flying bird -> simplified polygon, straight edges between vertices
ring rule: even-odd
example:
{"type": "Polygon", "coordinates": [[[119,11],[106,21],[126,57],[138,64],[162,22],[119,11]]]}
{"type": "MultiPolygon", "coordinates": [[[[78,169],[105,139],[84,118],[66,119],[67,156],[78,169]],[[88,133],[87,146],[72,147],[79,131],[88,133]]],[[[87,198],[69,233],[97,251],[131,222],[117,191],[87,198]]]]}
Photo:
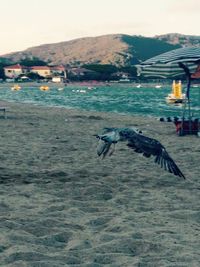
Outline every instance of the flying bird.
{"type": "Polygon", "coordinates": [[[104,158],[108,155],[110,156],[114,153],[115,149],[115,145],[120,141],[126,141],[128,147],[132,149],[137,153],[141,153],[145,157],[149,158],[154,155],[155,159],[154,161],[167,171],[177,176],[181,177],[185,179],[184,175],[174,161],[170,156],[163,145],[157,140],[143,135],[141,131],[134,127],[129,128],[104,128],[103,134],[99,134],[95,135],[99,142],[97,149],[97,154],[103,158],[104,158]]]}

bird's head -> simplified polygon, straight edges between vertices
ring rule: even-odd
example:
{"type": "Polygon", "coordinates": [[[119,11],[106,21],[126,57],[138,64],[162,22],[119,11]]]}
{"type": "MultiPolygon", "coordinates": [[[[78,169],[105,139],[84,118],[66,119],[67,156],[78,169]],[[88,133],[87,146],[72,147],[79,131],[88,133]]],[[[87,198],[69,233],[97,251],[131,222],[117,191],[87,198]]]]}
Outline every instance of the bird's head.
{"type": "Polygon", "coordinates": [[[132,129],[135,133],[140,134],[142,134],[142,131],[135,127],[130,127],[130,129],[132,129]]]}

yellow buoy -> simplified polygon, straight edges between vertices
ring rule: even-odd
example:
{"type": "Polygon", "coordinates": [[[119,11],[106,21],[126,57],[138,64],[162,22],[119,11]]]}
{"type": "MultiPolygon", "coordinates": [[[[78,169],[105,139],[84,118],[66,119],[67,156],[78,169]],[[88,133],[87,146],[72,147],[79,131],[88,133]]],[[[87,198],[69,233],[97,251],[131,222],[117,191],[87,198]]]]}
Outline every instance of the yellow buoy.
{"type": "Polygon", "coordinates": [[[49,87],[47,86],[42,86],[41,85],[40,90],[44,91],[48,91],[49,89],[49,87]]]}
{"type": "Polygon", "coordinates": [[[177,84],[174,80],[173,82],[172,89],[175,97],[177,98],[181,98],[182,94],[182,85],[180,80],[177,84]]]}
{"type": "Polygon", "coordinates": [[[168,94],[167,98],[166,96],[166,101],[169,103],[173,103],[177,104],[185,102],[187,99],[185,94],[183,93],[182,92],[182,86],[181,81],[177,82],[174,79],[172,86],[172,93],[168,94]]]}
{"type": "Polygon", "coordinates": [[[17,91],[21,89],[21,87],[20,86],[16,84],[17,85],[15,85],[12,87],[11,88],[12,91],[17,91]]]}

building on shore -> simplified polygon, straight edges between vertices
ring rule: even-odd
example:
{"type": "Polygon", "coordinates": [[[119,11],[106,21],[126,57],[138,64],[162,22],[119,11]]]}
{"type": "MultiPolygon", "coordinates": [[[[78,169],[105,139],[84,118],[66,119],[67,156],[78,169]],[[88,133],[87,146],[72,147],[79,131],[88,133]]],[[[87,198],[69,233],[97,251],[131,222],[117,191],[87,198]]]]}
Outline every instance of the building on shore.
{"type": "Polygon", "coordinates": [[[4,72],[5,76],[9,79],[15,79],[23,75],[26,75],[30,73],[34,73],[44,78],[50,78],[57,77],[57,80],[59,76],[60,78],[60,80],[68,78],[66,76],[66,72],[65,67],[61,65],[57,66],[33,66],[29,67],[23,66],[19,64],[14,64],[16,65],[12,65],[4,67],[4,72]]]}
{"type": "Polygon", "coordinates": [[[17,64],[13,65],[4,67],[4,73],[7,78],[14,79],[20,76],[20,75],[24,75],[28,73],[29,72],[29,68],[25,66],[23,66],[19,64],[17,64]]]}

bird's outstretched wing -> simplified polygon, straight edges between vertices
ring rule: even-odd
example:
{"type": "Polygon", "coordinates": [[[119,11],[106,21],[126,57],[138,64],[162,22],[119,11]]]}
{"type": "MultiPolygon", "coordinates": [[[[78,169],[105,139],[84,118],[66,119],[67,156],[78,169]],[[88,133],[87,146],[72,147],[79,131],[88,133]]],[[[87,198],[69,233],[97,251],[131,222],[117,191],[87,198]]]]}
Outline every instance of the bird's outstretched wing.
{"type": "Polygon", "coordinates": [[[167,171],[177,176],[181,177],[185,179],[185,177],[175,162],[170,156],[163,145],[158,141],[152,138],[147,137],[143,135],[135,135],[129,138],[128,137],[128,142],[127,146],[133,149],[134,151],[138,153],[142,153],[147,158],[152,156],[156,157],[154,161],[167,171]]]}
{"type": "Polygon", "coordinates": [[[97,149],[97,153],[99,156],[103,155],[103,159],[107,154],[111,155],[115,150],[111,151],[112,144],[116,145],[115,144],[120,141],[127,141],[127,146],[132,149],[137,153],[142,153],[142,155],[148,158],[154,155],[155,159],[155,163],[159,164],[163,168],[167,171],[177,176],[181,177],[185,179],[185,177],[174,161],[169,155],[164,146],[158,141],[152,138],[150,138],[141,134],[141,131],[133,127],[129,128],[105,128],[102,135],[95,135],[99,140],[99,144],[97,149]]]}

